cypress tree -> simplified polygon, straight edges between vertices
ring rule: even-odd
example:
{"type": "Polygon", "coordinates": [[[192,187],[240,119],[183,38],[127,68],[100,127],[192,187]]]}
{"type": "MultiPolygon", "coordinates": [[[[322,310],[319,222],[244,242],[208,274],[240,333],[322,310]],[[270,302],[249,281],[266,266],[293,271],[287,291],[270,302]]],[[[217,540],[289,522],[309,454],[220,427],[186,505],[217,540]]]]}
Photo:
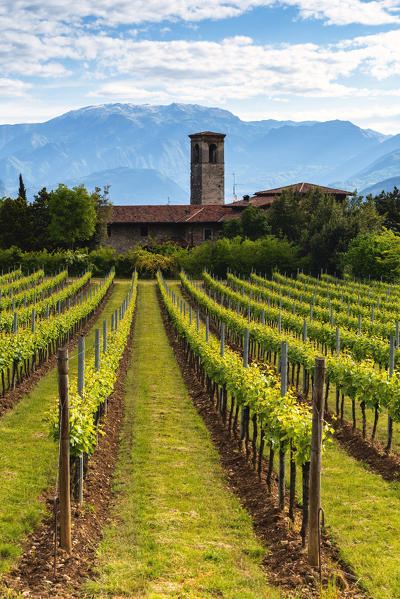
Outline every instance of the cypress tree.
{"type": "Polygon", "coordinates": [[[26,193],[26,189],[24,184],[23,181],[22,175],[20,172],[19,177],[19,187],[18,196],[22,198],[26,203],[27,200],[26,193]]]}

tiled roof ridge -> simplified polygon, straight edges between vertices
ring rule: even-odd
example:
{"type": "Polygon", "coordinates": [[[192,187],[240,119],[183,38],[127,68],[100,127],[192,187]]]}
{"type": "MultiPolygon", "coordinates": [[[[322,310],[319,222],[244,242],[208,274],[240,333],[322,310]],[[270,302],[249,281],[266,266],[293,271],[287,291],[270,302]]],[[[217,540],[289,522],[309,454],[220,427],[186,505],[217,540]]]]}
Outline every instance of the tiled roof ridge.
{"type": "Polygon", "coordinates": [[[258,196],[270,194],[275,194],[281,192],[286,189],[291,189],[293,188],[300,192],[300,193],[305,192],[307,187],[312,188],[319,188],[325,190],[334,194],[341,194],[352,195],[353,192],[349,191],[317,184],[306,182],[301,182],[297,183],[265,190],[255,192],[254,196],[258,196]]]}

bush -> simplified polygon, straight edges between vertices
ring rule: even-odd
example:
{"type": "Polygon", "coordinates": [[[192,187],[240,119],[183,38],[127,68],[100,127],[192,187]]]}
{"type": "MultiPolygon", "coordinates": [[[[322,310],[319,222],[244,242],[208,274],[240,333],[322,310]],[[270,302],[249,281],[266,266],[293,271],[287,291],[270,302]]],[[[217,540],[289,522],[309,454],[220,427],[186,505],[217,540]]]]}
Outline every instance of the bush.
{"type": "Polygon", "coordinates": [[[89,264],[94,276],[99,277],[104,277],[116,263],[116,254],[115,250],[108,246],[106,246],[91,252],[88,257],[89,264]]]}
{"type": "Polygon", "coordinates": [[[350,247],[345,256],[345,264],[353,276],[362,279],[368,279],[368,278],[390,282],[400,282],[400,236],[388,230],[384,229],[383,233],[374,233],[359,235],[351,242],[350,247]]]}
{"type": "Polygon", "coordinates": [[[224,276],[228,268],[244,275],[249,275],[253,269],[270,276],[275,268],[294,274],[298,268],[307,268],[308,260],[299,256],[300,249],[292,243],[285,240],[281,240],[271,234],[254,241],[237,237],[231,240],[223,238],[214,242],[206,242],[185,254],[181,254],[178,259],[179,264],[190,274],[194,276],[199,276],[205,267],[218,276],[224,276]]]}
{"type": "Polygon", "coordinates": [[[124,278],[131,277],[135,267],[142,278],[154,278],[159,268],[165,276],[177,276],[177,265],[173,258],[157,253],[150,252],[139,247],[117,257],[116,262],[116,275],[124,278]]]}

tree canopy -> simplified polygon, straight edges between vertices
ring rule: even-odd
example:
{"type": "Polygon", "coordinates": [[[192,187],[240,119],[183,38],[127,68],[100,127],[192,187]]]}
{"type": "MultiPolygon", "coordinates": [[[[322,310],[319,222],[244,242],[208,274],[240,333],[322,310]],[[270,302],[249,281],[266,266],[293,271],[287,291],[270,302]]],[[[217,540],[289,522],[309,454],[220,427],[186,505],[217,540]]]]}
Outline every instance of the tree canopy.
{"type": "Polygon", "coordinates": [[[381,279],[388,282],[400,282],[400,236],[389,230],[385,229],[380,233],[359,234],[350,244],[349,250],[346,256],[346,263],[350,270],[352,275],[358,278],[365,279],[381,279]]]}
{"type": "Polygon", "coordinates": [[[56,190],[51,192],[49,200],[50,226],[49,229],[50,235],[53,240],[62,244],[73,246],[75,242],[79,241],[88,240],[93,234],[95,230],[96,222],[95,199],[93,195],[89,195],[87,191],[83,185],[70,189],[61,183],[56,190]]]}

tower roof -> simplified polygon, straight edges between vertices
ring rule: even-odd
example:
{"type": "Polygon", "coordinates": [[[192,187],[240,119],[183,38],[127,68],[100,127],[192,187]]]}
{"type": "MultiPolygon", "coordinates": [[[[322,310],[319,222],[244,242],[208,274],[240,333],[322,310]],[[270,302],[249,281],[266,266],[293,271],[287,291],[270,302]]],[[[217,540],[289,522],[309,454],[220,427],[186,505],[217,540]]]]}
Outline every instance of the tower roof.
{"type": "Polygon", "coordinates": [[[191,134],[189,136],[191,139],[199,137],[210,137],[225,138],[226,134],[219,133],[215,132],[208,131],[204,131],[202,132],[191,134]]]}

